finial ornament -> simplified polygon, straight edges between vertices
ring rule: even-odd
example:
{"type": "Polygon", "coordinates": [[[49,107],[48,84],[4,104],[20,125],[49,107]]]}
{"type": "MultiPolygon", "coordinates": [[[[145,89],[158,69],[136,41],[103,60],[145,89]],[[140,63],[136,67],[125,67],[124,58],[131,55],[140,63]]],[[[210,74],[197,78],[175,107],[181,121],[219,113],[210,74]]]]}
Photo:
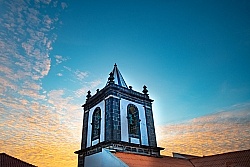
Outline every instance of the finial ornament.
{"type": "Polygon", "coordinates": [[[112,71],[109,75],[110,75],[108,79],[109,84],[110,83],[114,83],[114,75],[112,71]]]}
{"type": "Polygon", "coordinates": [[[89,100],[91,96],[91,92],[90,89],[87,93],[87,97],[86,95],[87,99],[85,100],[89,100]]]}
{"type": "Polygon", "coordinates": [[[117,67],[117,64],[115,63],[114,67],[117,67]]]}
{"type": "Polygon", "coordinates": [[[143,89],[143,91],[142,92],[146,95],[148,95],[148,91],[146,86],[144,84],[143,89]]]}

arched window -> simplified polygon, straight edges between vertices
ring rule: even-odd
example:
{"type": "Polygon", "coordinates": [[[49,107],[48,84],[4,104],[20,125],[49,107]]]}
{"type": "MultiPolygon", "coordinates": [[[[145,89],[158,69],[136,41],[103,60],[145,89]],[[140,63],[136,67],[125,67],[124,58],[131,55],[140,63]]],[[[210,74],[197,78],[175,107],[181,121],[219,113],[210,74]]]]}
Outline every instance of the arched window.
{"type": "Polygon", "coordinates": [[[99,139],[100,134],[101,118],[101,110],[98,106],[94,111],[92,118],[92,141],[98,139],[99,139]]]}
{"type": "Polygon", "coordinates": [[[140,123],[139,114],[138,110],[136,106],[132,104],[129,104],[127,108],[127,113],[128,125],[128,129],[129,137],[139,138],[140,136],[140,123]]]}

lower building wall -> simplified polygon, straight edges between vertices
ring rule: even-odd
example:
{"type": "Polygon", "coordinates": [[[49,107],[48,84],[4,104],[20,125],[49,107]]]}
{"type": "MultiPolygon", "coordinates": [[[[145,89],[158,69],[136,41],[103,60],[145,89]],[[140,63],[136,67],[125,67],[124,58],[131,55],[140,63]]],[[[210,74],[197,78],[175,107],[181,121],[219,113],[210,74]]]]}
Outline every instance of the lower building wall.
{"type": "Polygon", "coordinates": [[[110,151],[106,149],[102,149],[102,152],[101,152],[88,156],[85,157],[84,167],[129,167],[126,164],[111,153],[110,152],[110,151]]]}

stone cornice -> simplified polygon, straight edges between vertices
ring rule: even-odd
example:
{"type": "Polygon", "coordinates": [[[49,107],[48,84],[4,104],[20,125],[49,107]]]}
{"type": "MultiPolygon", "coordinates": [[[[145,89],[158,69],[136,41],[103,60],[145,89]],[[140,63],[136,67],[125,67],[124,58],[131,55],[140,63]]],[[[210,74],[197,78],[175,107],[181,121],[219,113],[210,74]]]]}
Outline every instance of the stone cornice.
{"type": "Polygon", "coordinates": [[[82,107],[84,107],[84,111],[85,111],[91,108],[102,101],[109,96],[113,96],[115,98],[122,98],[128,100],[129,100],[142,104],[146,106],[151,106],[151,104],[153,101],[154,100],[150,99],[148,95],[135,91],[134,90],[119,86],[120,85],[112,84],[113,83],[106,85],[104,88],[99,91],[94,95],[90,97],[82,107]]]}

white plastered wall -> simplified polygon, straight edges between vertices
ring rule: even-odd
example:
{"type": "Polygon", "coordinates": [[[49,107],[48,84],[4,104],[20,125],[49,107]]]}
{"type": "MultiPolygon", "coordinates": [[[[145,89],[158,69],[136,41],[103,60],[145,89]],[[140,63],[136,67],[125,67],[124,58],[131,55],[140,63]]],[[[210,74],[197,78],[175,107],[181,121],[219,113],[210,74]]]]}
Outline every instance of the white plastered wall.
{"type": "Polygon", "coordinates": [[[113,154],[108,151],[110,150],[104,149],[102,147],[102,152],[101,152],[88,156],[85,157],[85,162],[84,166],[89,167],[128,167],[128,165],[126,164],[114,155],[113,154]]]}
{"type": "Polygon", "coordinates": [[[92,124],[92,118],[94,110],[98,107],[100,107],[101,111],[101,122],[100,137],[100,141],[98,141],[98,139],[92,142],[92,146],[99,143],[100,142],[104,141],[104,137],[105,125],[105,104],[104,100],[102,101],[95,106],[90,109],[89,112],[88,124],[87,141],[87,147],[90,147],[91,145],[91,139],[92,127],[91,122],[92,124]]]}
{"type": "MultiPolygon", "coordinates": [[[[127,108],[128,104],[134,104],[138,109],[139,113],[140,125],[141,139],[142,145],[148,145],[148,139],[147,130],[146,121],[145,110],[143,106],[143,105],[127,100],[123,99],[121,99],[120,104],[121,122],[121,141],[129,142],[128,129],[127,111],[127,108]]],[[[131,142],[137,144],[139,144],[137,139],[133,138],[132,138],[131,142]]]]}

